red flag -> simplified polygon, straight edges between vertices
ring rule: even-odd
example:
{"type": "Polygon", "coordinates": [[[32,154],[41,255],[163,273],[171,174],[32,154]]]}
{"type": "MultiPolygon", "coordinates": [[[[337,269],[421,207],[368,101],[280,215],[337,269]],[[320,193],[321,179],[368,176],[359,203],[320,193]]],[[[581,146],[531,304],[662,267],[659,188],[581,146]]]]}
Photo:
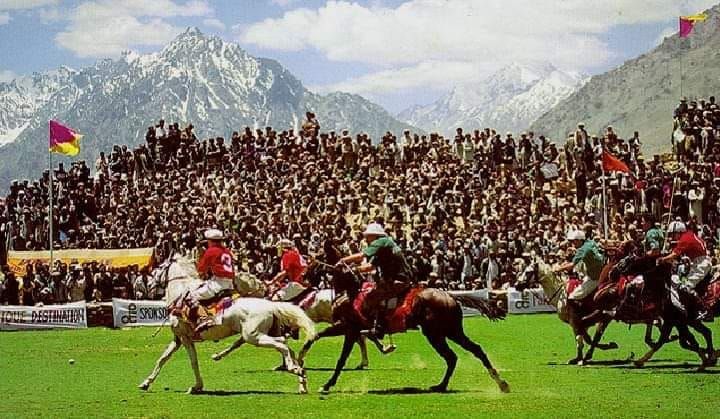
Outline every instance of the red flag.
{"type": "Polygon", "coordinates": [[[616,157],[607,151],[603,150],[602,161],[604,171],[617,171],[626,173],[630,174],[630,170],[626,164],[616,157]]]}

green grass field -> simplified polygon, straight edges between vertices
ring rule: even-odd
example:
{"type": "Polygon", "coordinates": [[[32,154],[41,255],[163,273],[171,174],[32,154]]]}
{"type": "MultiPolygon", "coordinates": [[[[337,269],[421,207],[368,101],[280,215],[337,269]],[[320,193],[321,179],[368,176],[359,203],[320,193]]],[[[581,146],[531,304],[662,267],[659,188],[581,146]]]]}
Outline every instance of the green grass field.
{"type": "MultiPolygon", "coordinates": [[[[190,396],[183,393],[194,381],[185,350],[178,351],[168,363],[150,392],[141,392],[135,387],[146,377],[171,337],[168,329],[152,339],[153,329],[112,330],[99,328],[77,331],[12,332],[0,334],[0,417],[213,417],[282,418],[293,417],[336,418],[359,417],[390,418],[440,417],[445,418],[508,417],[688,417],[720,417],[720,367],[704,373],[694,372],[699,362],[694,354],[681,350],[676,343],[666,346],[646,368],[639,370],[626,363],[611,363],[645,351],[641,328],[612,324],[605,336],[620,343],[620,350],[596,353],[597,364],[584,367],[563,365],[573,354],[573,341],[568,328],[553,315],[512,316],[499,324],[476,318],[465,320],[467,334],[482,345],[511,388],[511,394],[501,394],[478,361],[454,345],[460,360],[448,394],[429,394],[422,390],[440,381],[445,365],[418,331],[394,337],[399,350],[387,357],[370,348],[370,371],[345,370],[334,393],[324,396],[315,392],[330,375],[341,346],[340,338],[320,341],[307,358],[310,395],[296,395],[297,380],[289,374],[269,371],[280,361],[277,352],[245,346],[218,363],[209,360],[211,354],[232,342],[199,344],[200,367],[208,394],[190,396]]],[[[347,367],[355,367],[359,362],[359,353],[356,348],[347,367]]],[[[720,327],[713,325],[717,337],[720,327]]]]}

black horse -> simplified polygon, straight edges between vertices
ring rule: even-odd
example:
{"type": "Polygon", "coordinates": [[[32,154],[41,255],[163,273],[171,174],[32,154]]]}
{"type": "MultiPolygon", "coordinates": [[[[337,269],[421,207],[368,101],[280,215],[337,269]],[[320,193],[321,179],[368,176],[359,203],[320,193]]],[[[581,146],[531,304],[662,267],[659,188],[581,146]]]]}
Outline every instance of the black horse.
{"type": "MultiPolygon", "coordinates": [[[[432,391],[445,392],[456,365],[457,357],[446,341],[449,339],[474,355],[481,361],[502,392],[509,392],[509,385],[500,376],[481,347],[470,339],[463,331],[461,303],[479,311],[492,320],[504,318],[505,314],[503,310],[480,299],[468,296],[454,296],[442,290],[429,288],[416,290],[412,302],[412,309],[404,322],[407,329],[419,327],[433,348],[446,360],[447,368],[441,383],[431,387],[432,391]]],[[[338,321],[317,336],[344,335],[343,347],[334,372],[326,384],[322,386],[321,392],[328,392],[336,384],[353,346],[361,338],[361,332],[371,327],[367,319],[372,318],[367,306],[363,304],[359,313],[353,304],[361,289],[361,281],[355,273],[346,270],[334,269],[331,274],[333,287],[340,297],[336,300],[333,310],[333,317],[338,321]]],[[[314,342],[309,341],[303,347],[299,357],[301,361],[314,342]]],[[[337,251],[330,254],[337,256],[337,251]]]]}

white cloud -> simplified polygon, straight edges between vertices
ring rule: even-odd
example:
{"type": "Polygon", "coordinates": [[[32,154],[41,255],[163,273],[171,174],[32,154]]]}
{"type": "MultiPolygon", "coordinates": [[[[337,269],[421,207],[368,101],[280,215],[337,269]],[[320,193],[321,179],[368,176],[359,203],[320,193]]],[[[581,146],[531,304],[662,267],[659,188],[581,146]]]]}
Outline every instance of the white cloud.
{"type": "Polygon", "coordinates": [[[58,0],[0,0],[0,10],[17,10],[30,9],[45,6],[54,5],[58,3],[58,0]]]}
{"type": "Polygon", "coordinates": [[[203,19],[203,25],[207,27],[223,31],[226,29],[226,25],[221,21],[219,19],[213,18],[203,19]]]}
{"type": "Polygon", "coordinates": [[[698,11],[713,5],[717,0],[633,0],[606,0],[600,1],[570,0],[410,0],[396,7],[386,7],[379,3],[367,6],[347,1],[329,1],[318,9],[299,8],[286,11],[281,17],[269,19],[238,29],[238,39],[242,42],[273,50],[288,51],[316,50],[332,61],[364,63],[379,68],[375,73],[334,85],[354,92],[386,91],[411,85],[419,86],[431,79],[442,83],[442,75],[426,75],[423,69],[440,67],[438,63],[449,62],[453,71],[462,77],[468,76],[467,71],[491,63],[497,64],[528,61],[550,61],[561,69],[586,70],[608,63],[614,54],[600,37],[617,25],[661,22],[689,11],[698,11]]]}
{"type": "Polygon", "coordinates": [[[334,91],[340,91],[370,96],[384,92],[394,92],[410,90],[423,86],[438,91],[442,91],[450,89],[456,85],[479,79],[480,75],[489,73],[494,68],[477,63],[469,62],[450,62],[426,61],[417,65],[380,71],[353,78],[337,83],[326,85],[309,87],[313,90],[323,93],[334,91]]]}
{"type": "Polygon", "coordinates": [[[184,3],[177,3],[170,0],[155,0],[151,2],[140,0],[100,0],[82,3],[71,12],[69,18],[70,22],[67,30],[57,34],[55,38],[57,44],[72,51],[80,57],[113,57],[132,47],[162,45],[168,42],[183,29],[176,27],[163,19],[174,17],[209,16],[214,13],[206,1],[191,1],[184,3]]]}
{"type": "Polygon", "coordinates": [[[270,0],[270,3],[281,7],[288,7],[298,2],[298,0],[270,0]]]}
{"type": "Polygon", "coordinates": [[[0,24],[1,25],[7,24],[11,19],[10,13],[1,13],[4,11],[17,11],[58,4],[58,0],[0,0],[0,24]]]}
{"type": "Polygon", "coordinates": [[[65,14],[59,9],[54,7],[52,8],[44,8],[39,10],[38,12],[41,22],[46,24],[60,21],[66,18],[65,14]]]}
{"type": "Polygon", "coordinates": [[[9,82],[13,80],[17,77],[17,74],[11,71],[7,70],[0,70],[0,82],[9,82]]]}

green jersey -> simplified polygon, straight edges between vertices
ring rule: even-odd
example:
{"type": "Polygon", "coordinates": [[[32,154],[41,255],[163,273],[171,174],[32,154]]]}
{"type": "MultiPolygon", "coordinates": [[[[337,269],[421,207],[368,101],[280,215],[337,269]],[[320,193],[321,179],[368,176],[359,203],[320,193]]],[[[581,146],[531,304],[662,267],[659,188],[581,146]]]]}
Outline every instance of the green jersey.
{"type": "Polygon", "coordinates": [[[656,227],[653,227],[646,232],[644,242],[644,250],[647,252],[654,250],[662,250],[664,243],[665,237],[663,231],[656,227]]]}
{"type": "Polygon", "coordinates": [[[597,243],[589,238],[583,244],[577,251],[572,261],[576,265],[582,261],[585,265],[587,275],[593,280],[598,280],[604,264],[605,258],[597,243]]]}
{"type": "Polygon", "coordinates": [[[409,270],[408,266],[402,253],[402,249],[396,244],[392,238],[388,236],[384,236],[375,240],[367,247],[363,251],[363,253],[370,263],[379,270],[383,279],[402,280],[408,280],[409,270]]]}

